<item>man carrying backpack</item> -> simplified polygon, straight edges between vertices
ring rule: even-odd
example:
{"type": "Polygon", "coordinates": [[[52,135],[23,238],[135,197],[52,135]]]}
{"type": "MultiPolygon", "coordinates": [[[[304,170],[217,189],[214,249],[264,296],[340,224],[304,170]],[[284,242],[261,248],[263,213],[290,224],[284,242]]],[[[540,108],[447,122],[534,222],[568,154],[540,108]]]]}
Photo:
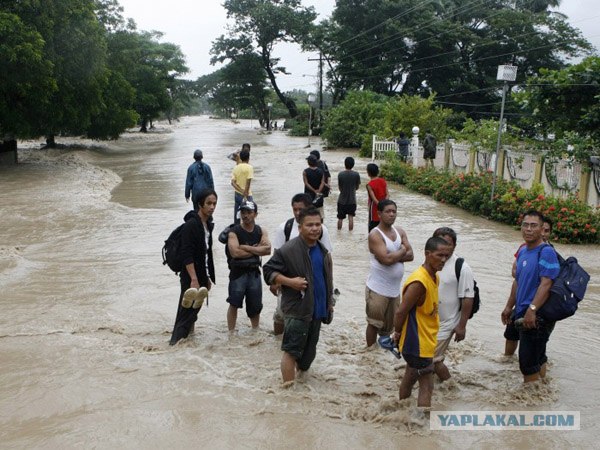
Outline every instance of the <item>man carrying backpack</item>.
{"type": "Polygon", "coordinates": [[[258,329],[260,316],[263,307],[262,300],[262,285],[260,268],[261,264],[260,256],[271,255],[271,245],[268,238],[267,232],[254,222],[257,215],[257,205],[251,201],[245,201],[240,207],[241,223],[231,228],[228,234],[227,248],[228,264],[230,269],[228,295],[227,301],[229,305],[227,316],[228,329],[230,333],[235,331],[238,309],[242,307],[245,298],[246,304],[246,312],[250,320],[253,329],[258,329]]]}
{"type": "Polygon", "coordinates": [[[185,189],[185,196],[186,202],[189,202],[190,196],[191,195],[193,206],[195,211],[198,211],[198,200],[200,193],[206,189],[214,189],[214,183],[211,169],[209,165],[202,162],[203,154],[200,149],[195,150],[193,155],[195,162],[188,166],[185,189]]]}
{"type": "Polygon", "coordinates": [[[533,382],[545,377],[546,371],[546,346],[550,335],[554,327],[554,322],[542,320],[536,317],[537,312],[544,304],[548,298],[553,282],[560,272],[560,267],[556,251],[550,246],[543,242],[542,235],[543,215],[537,211],[531,210],[524,214],[521,225],[522,234],[526,245],[519,249],[517,256],[516,272],[514,281],[516,289],[512,290],[502,314],[502,321],[506,324],[509,319],[514,305],[515,325],[519,331],[519,365],[524,378],[524,382],[533,382]]]}
{"type": "MultiPolygon", "coordinates": [[[[299,224],[298,220],[301,212],[311,206],[312,202],[310,195],[302,193],[300,193],[293,196],[291,202],[293,217],[280,224],[273,238],[272,246],[274,250],[280,248],[288,241],[299,235],[299,224]]],[[[281,310],[281,296],[280,287],[273,283],[270,287],[271,292],[278,297],[277,307],[273,317],[274,325],[274,335],[283,334],[284,324],[283,314],[281,310]]],[[[325,225],[322,225],[322,234],[319,240],[330,253],[332,252],[332,245],[330,240],[329,233],[325,225]]]]}
{"type": "Polygon", "coordinates": [[[453,336],[457,343],[466,337],[466,326],[472,312],[475,292],[473,272],[470,267],[464,260],[460,261],[454,252],[457,240],[456,232],[448,227],[441,227],[434,231],[433,236],[442,238],[448,243],[450,250],[450,256],[439,273],[440,282],[439,287],[439,314],[440,324],[435,352],[433,360],[435,372],[441,381],[447,380],[451,376],[447,367],[444,363],[445,355],[453,336]],[[462,263],[461,267],[457,271],[457,263],[462,263]]]}
{"type": "Polygon", "coordinates": [[[197,319],[198,313],[207,294],[215,280],[215,275],[212,248],[212,232],[214,227],[212,217],[217,204],[217,193],[211,189],[206,189],[199,194],[197,206],[199,211],[189,211],[184,218],[185,222],[182,227],[180,253],[183,268],[180,273],[180,279],[181,291],[179,299],[177,314],[171,338],[170,345],[175,345],[178,341],[187,337],[192,330],[197,319]]]}

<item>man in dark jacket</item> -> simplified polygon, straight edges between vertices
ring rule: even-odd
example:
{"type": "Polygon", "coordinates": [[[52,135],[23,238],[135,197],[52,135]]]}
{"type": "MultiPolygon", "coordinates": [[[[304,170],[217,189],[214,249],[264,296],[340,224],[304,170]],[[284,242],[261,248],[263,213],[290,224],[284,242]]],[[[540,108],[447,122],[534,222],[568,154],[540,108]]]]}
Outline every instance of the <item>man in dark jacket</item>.
{"type": "Polygon", "coordinates": [[[308,370],[316,355],[316,348],[319,338],[321,323],[326,322],[333,312],[333,283],[331,255],[319,240],[322,226],[319,211],[313,207],[308,207],[299,216],[299,236],[291,240],[275,251],[274,256],[263,266],[264,278],[268,285],[277,284],[281,286],[282,292],[281,306],[284,316],[284,332],[281,348],[283,352],[281,363],[281,372],[284,383],[294,381],[297,369],[303,371],[308,370]]]}
{"type": "Polygon", "coordinates": [[[192,202],[195,211],[198,211],[198,200],[200,193],[206,189],[214,189],[214,182],[210,166],[202,161],[204,155],[200,149],[195,150],[193,155],[195,162],[188,166],[185,189],[185,194],[186,202],[188,202],[191,194],[192,202]]]}
{"type": "Polygon", "coordinates": [[[184,269],[180,273],[180,279],[181,291],[179,299],[178,310],[171,338],[170,345],[175,345],[178,341],[187,337],[193,328],[197,318],[202,302],[193,301],[196,306],[185,307],[183,303],[184,295],[190,288],[198,289],[204,287],[208,292],[215,281],[215,275],[212,248],[212,232],[214,227],[212,217],[217,204],[217,193],[211,189],[206,189],[199,194],[197,207],[198,211],[189,211],[184,218],[185,222],[181,234],[181,253],[184,269]]]}

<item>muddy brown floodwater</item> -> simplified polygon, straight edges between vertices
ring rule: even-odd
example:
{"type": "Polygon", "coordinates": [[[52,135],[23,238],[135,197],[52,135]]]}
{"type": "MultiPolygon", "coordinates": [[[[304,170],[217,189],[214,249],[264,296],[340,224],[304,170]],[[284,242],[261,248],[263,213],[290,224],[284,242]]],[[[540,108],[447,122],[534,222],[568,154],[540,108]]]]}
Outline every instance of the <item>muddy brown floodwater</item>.
{"type": "MultiPolygon", "coordinates": [[[[35,151],[36,143],[25,143],[17,167],[0,167],[0,448],[332,448],[400,448],[407,445],[422,448],[596,448],[600,430],[598,336],[600,288],[599,247],[556,245],[561,254],[574,254],[593,277],[577,316],[558,324],[549,344],[549,382],[529,389],[523,388],[517,362],[501,358],[504,343],[499,316],[510,287],[512,257],[521,240],[519,231],[472,215],[392,185],[389,194],[399,204],[398,224],[405,228],[417,258],[405,268],[408,274],[422,262],[424,243],[436,227],[447,225],[459,232],[457,253],[465,257],[474,270],[481,291],[482,309],[468,325],[466,341],[452,345],[448,360],[453,379],[434,388],[433,410],[564,410],[581,412],[581,431],[501,431],[453,432],[433,431],[415,408],[415,398],[399,402],[397,387],[404,365],[381,348],[365,349],[364,285],[368,267],[365,159],[358,158],[356,167],[362,177],[355,231],[336,231],[336,190],[326,202],[325,223],[332,234],[335,283],[342,293],[333,324],[323,329],[315,363],[305,377],[288,390],[280,386],[280,340],[270,333],[275,300],[265,286],[261,331],[251,332],[248,319],[240,312],[238,336],[228,337],[226,322],[227,270],[222,244],[214,243],[218,280],[199,316],[194,337],[174,347],[168,346],[179,290],[178,278],[161,264],[160,250],[163,242],[188,209],[183,192],[186,169],[196,147],[201,147],[215,177],[219,200],[215,218],[217,232],[229,223],[234,202],[229,177],[233,163],[225,156],[244,142],[252,143],[251,163],[255,166],[254,197],[260,207],[257,222],[271,232],[291,215],[290,197],[302,189],[301,172],[306,164],[306,138],[291,138],[282,133],[260,134],[247,121],[236,124],[196,116],[144,136],[131,132],[115,143],[85,144],[83,149],[35,151]]],[[[349,151],[323,151],[322,155],[336,178],[349,151]]]]}

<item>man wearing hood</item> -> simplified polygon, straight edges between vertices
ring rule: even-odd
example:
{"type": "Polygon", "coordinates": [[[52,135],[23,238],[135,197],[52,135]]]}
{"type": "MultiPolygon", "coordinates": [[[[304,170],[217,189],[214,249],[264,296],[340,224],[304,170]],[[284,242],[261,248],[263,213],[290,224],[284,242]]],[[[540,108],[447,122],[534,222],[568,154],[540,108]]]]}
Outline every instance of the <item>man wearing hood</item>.
{"type": "Polygon", "coordinates": [[[206,189],[199,194],[197,207],[198,211],[189,211],[184,218],[184,223],[181,233],[181,246],[180,250],[184,269],[180,273],[181,292],[179,297],[178,310],[171,338],[170,345],[174,345],[180,340],[188,337],[193,328],[203,301],[215,280],[215,274],[212,249],[212,232],[214,228],[212,217],[217,204],[217,193],[212,189],[206,189]],[[195,295],[190,298],[190,292],[195,295]]]}

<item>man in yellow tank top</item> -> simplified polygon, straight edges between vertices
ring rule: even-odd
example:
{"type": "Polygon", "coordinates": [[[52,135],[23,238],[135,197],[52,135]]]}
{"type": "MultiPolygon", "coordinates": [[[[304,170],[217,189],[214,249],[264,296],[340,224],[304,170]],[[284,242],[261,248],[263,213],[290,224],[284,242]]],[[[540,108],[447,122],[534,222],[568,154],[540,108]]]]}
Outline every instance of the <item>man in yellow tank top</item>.
{"type": "Polygon", "coordinates": [[[438,301],[438,291],[439,279],[437,272],[443,269],[445,263],[450,256],[451,250],[446,241],[440,237],[432,237],[426,242],[425,251],[425,262],[409,276],[404,285],[401,303],[394,320],[395,332],[393,336],[394,342],[399,342],[399,350],[407,363],[406,370],[399,389],[399,396],[400,400],[410,397],[415,382],[419,381],[419,388],[417,406],[422,407],[430,407],[433,388],[433,358],[437,342],[437,335],[439,328],[438,301]]]}

